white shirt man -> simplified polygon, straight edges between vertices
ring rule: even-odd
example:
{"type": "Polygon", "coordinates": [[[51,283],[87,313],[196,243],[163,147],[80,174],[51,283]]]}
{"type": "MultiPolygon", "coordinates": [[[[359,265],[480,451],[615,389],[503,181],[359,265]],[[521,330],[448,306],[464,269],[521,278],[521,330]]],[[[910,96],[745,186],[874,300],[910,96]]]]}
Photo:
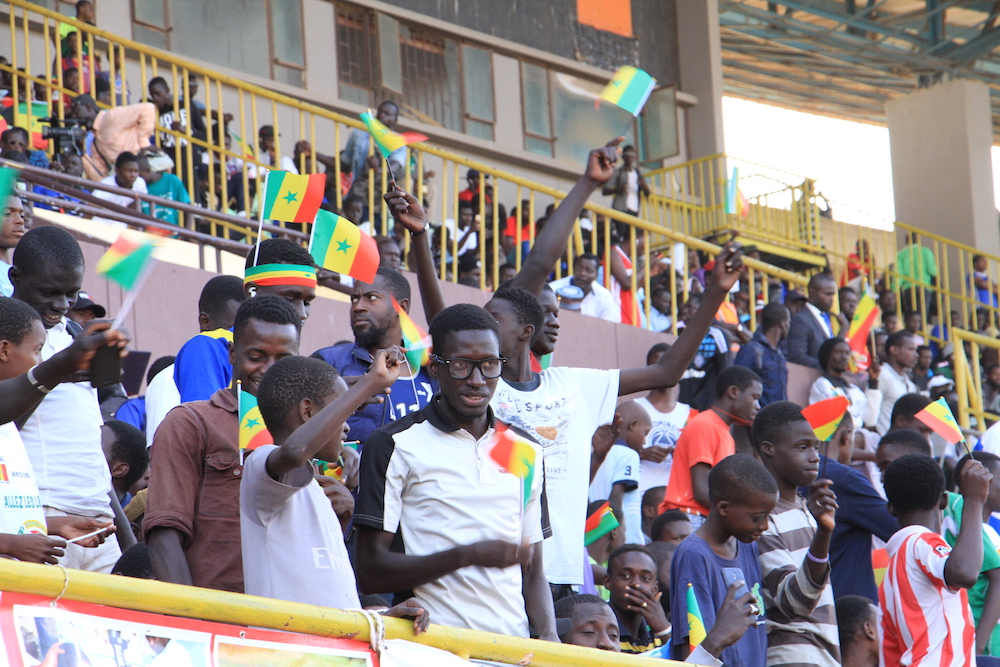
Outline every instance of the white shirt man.
{"type": "MultiPolygon", "coordinates": [[[[621,323],[621,307],[615,300],[611,292],[598,282],[594,281],[589,292],[585,294],[581,304],[580,312],[585,315],[598,318],[617,323],[621,323]]],[[[574,284],[572,275],[552,282],[549,286],[558,293],[559,288],[574,284]]]]}

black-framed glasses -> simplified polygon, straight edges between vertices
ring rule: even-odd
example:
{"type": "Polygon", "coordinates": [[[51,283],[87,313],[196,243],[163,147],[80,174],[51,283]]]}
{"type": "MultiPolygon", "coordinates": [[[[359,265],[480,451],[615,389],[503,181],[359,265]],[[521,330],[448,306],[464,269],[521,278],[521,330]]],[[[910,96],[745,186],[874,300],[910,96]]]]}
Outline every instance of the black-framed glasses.
{"type": "Polygon", "coordinates": [[[479,368],[480,372],[485,379],[494,379],[501,376],[503,364],[508,360],[504,357],[475,360],[463,358],[445,359],[433,353],[431,357],[435,362],[447,365],[450,378],[458,380],[467,379],[472,373],[474,368],[479,368]]]}

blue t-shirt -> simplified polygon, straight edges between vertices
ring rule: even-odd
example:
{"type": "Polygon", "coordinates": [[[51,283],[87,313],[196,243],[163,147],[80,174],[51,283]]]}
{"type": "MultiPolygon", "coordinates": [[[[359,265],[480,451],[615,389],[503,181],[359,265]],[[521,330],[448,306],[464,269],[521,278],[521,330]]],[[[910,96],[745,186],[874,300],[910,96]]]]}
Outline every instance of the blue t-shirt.
{"type": "MultiPolygon", "coordinates": [[[[427,406],[438,387],[436,381],[432,379],[424,366],[413,378],[398,378],[391,388],[392,390],[383,404],[369,404],[346,420],[350,430],[347,439],[359,441],[363,445],[374,430],[388,423],[427,406]]],[[[310,355],[331,364],[342,376],[359,376],[368,372],[373,359],[367,349],[352,343],[345,344],[323,348],[310,355]]]]}
{"type": "Polygon", "coordinates": [[[833,481],[832,489],[837,498],[836,523],[830,545],[831,581],[835,598],[851,595],[861,595],[878,604],[878,592],[873,573],[871,537],[875,535],[886,542],[899,528],[898,521],[888,513],[886,502],[875,490],[871,483],[857,470],[826,457],[821,457],[820,470],[824,477],[833,481]]]}
{"type": "Polygon", "coordinates": [[[181,403],[203,400],[207,400],[219,389],[229,387],[232,380],[232,366],[229,361],[229,344],[232,340],[232,329],[219,329],[212,331],[199,333],[184,344],[177,354],[174,367],[174,380],[180,394],[181,403]]]}
{"type": "Polygon", "coordinates": [[[146,415],[145,396],[142,396],[128,400],[121,405],[115,414],[115,419],[125,422],[134,426],[145,433],[146,429],[146,415]]]}
{"type": "MultiPolygon", "coordinates": [[[[738,549],[736,559],[720,558],[705,540],[693,533],[681,543],[675,554],[671,567],[671,617],[674,621],[672,641],[673,659],[683,659],[677,650],[677,646],[688,646],[688,623],[678,619],[687,619],[687,591],[689,583],[693,587],[706,631],[715,625],[717,609],[721,606],[731,582],[726,579],[727,572],[735,574],[739,580],[743,580],[755,598],[763,620],[764,605],[762,593],[762,583],[756,543],[744,544],[737,541],[738,549]]],[[[739,641],[724,650],[720,658],[727,667],[766,667],[767,649],[767,635],[765,625],[751,626],[739,641]]]]}

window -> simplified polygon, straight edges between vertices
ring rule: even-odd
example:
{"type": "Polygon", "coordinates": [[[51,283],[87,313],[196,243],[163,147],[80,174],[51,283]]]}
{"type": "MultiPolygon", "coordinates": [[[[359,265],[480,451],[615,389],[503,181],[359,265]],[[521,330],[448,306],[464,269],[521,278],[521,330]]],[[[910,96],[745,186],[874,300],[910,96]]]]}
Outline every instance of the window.
{"type": "Polygon", "coordinates": [[[673,85],[653,91],[648,100],[641,117],[642,121],[641,126],[643,137],[643,149],[641,157],[643,162],[651,163],[675,156],[679,153],[676,101],[676,89],[673,85]]]}
{"type": "Polygon", "coordinates": [[[534,64],[522,62],[521,70],[522,88],[522,103],[525,141],[524,147],[527,151],[549,157],[553,157],[553,148],[554,138],[552,134],[551,109],[548,80],[548,71],[544,68],[534,64]]]}
{"type": "Polygon", "coordinates": [[[495,118],[493,95],[492,54],[489,50],[464,44],[438,31],[402,22],[390,16],[339,2],[336,6],[336,28],[340,98],[371,107],[387,99],[399,103],[405,115],[455,131],[492,141],[495,118]]]}
{"type": "Polygon", "coordinates": [[[137,41],[245,72],[264,75],[281,82],[303,87],[305,68],[301,0],[211,0],[132,0],[133,36],[137,41]]]}

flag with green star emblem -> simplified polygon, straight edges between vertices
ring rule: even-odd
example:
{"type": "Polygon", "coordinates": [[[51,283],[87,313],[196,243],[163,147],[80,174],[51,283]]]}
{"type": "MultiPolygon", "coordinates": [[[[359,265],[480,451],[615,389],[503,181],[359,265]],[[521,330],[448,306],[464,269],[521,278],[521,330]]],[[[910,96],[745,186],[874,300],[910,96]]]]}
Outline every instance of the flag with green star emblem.
{"type": "Polygon", "coordinates": [[[239,449],[253,450],[262,445],[269,444],[274,444],[273,438],[265,426],[258,404],[257,398],[245,391],[239,386],[238,391],[238,406],[240,418],[239,425],[239,449]]]}
{"type": "Polygon", "coordinates": [[[318,265],[334,272],[350,276],[362,282],[373,283],[379,265],[380,259],[377,245],[373,238],[350,221],[326,210],[319,210],[316,216],[310,243],[310,253],[318,265]]]}
{"type": "Polygon", "coordinates": [[[323,201],[326,182],[325,174],[298,175],[282,171],[270,171],[267,176],[262,219],[301,223],[313,221],[323,201]]]}

